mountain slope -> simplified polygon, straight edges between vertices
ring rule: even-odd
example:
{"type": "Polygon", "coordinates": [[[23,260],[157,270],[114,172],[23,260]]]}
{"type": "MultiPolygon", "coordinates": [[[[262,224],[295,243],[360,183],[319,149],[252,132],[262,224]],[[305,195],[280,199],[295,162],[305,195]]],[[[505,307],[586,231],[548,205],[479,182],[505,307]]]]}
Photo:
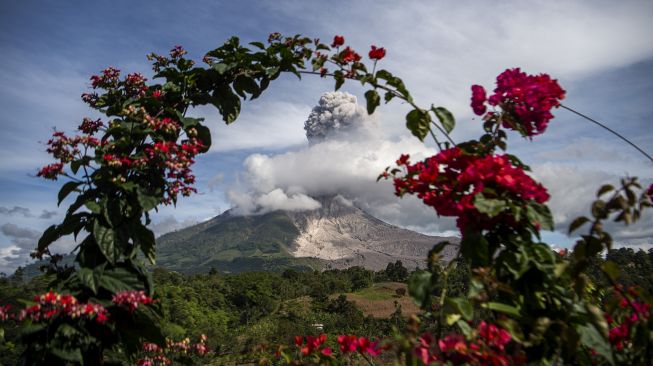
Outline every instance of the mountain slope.
{"type": "MultiPolygon", "coordinates": [[[[277,270],[285,268],[305,269],[310,268],[343,268],[357,265],[376,270],[385,268],[387,263],[401,260],[407,268],[423,267],[428,252],[438,241],[447,240],[457,243],[459,239],[428,236],[394,226],[377,219],[338,196],[316,198],[322,204],[319,209],[307,211],[276,211],[258,215],[238,216],[229,211],[203,223],[161,236],[157,244],[158,265],[177,271],[189,273],[204,272],[214,268],[221,271],[239,272],[246,270],[277,270]]],[[[444,254],[445,259],[452,258],[456,247],[448,247],[444,254]]]]}

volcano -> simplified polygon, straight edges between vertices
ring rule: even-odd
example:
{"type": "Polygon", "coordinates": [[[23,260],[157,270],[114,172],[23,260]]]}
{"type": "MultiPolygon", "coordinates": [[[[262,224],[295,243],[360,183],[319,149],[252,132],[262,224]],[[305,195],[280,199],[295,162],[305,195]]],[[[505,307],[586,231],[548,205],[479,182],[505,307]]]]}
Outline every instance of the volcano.
{"type": "Polygon", "coordinates": [[[359,266],[374,270],[384,269],[388,263],[400,260],[408,268],[425,267],[427,254],[434,245],[445,240],[455,244],[446,247],[442,255],[444,261],[453,258],[457,249],[458,238],[425,235],[389,224],[372,216],[341,196],[315,197],[322,207],[313,210],[295,211],[276,211],[244,216],[236,214],[233,209],[202,223],[163,235],[157,241],[157,265],[184,273],[201,273],[213,269],[223,272],[237,272],[257,270],[271,270],[275,271],[291,268],[298,270],[340,268],[359,266]]]}

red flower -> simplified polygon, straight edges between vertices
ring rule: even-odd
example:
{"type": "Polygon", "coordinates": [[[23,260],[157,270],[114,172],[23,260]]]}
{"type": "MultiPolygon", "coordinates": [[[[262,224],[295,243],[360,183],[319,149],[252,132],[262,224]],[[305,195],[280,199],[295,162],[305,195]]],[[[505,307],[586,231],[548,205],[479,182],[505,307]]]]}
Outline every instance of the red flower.
{"type": "Polygon", "coordinates": [[[58,175],[63,174],[63,164],[61,163],[55,163],[43,167],[37,172],[37,176],[42,177],[46,179],[56,180],[58,175]]]}
{"type": "Polygon", "coordinates": [[[345,37],[336,35],[334,38],[333,42],[331,46],[334,47],[338,47],[344,45],[344,38],[345,37]]]}
{"type": "Polygon", "coordinates": [[[158,99],[162,96],[162,92],[160,90],[156,90],[152,93],[152,97],[158,99]]]}
{"type": "Polygon", "coordinates": [[[475,114],[479,116],[486,112],[486,108],[485,103],[487,99],[485,90],[482,86],[476,85],[471,86],[472,91],[471,106],[475,114]]]}
{"type": "Polygon", "coordinates": [[[349,47],[347,47],[342,51],[340,55],[342,59],[343,62],[347,63],[360,61],[361,57],[361,56],[354,51],[349,47]]]}
{"type": "Polygon", "coordinates": [[[357,342],[358,340],[356,336],[352,335],[341,335],[339,336],[338,336],[337,340],[340,346],[340,351],[344,353],[354,352],[357,348],[357,342]]]}
{"type": "Polygon", "coordinates": [[[377,60],[379,60],[385,57],[386,53],[385,49],[383,48],[377,48],[376,46],[372,45],[369,54],[370,59],[377,60]]]}
{"type": "MultiPolygon", "coordinates": [[[[485,192],[498,197],[510,197],[514,200],[531,200],[541,204],[550,199],[546,189],[526,174],[522,168],[514,166],[507,155],[498,155],[478,156],[464,154],[460,148],[454,147],[443,151],[423,161],[410,165],[407,156],[403,154],[397,161],[397,165],[405,167],[405,176],[394,178],[395,193],[399,196],[408,193],[415,194],[427,205],[434,207],[438,215],[458,217],[458,225],[461,230],[470,222],[474,222],[485,227],[490,227],[498,222],[517,224],[513,218],[502,212],[491,218],[479,213],[474,204],[474,199],[477,194],[485,192]]],[[[535,227],[538,223],[531,222],[535,227]]]]}

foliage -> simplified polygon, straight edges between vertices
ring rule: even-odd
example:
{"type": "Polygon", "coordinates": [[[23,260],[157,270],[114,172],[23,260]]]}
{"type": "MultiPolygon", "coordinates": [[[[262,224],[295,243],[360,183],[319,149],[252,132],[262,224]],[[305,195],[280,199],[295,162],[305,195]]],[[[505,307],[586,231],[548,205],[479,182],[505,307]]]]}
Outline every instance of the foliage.
{"type": "MultiPolygon", "coordinates": [[[[410,364],[459,363],[484,364],[557,363],[643,363],[652,358],[650,333],[653,326],[646,304],[650,296],[641,288],[629,294],[616,284],[621,274],[617,265],[608,260],[599,267],[623,303],[609,324],[590,293],[587,272],[598,254],[612,247],[612,237],[602,229],[606,219],[628,224],[638,220],[645,209],[652,207],[653,186],[643,192],[636,178],[623,178],[619,187],[601,186],[589,217],[580,217],[571,224],[570,233],[588,224],[589,232],[581,236],[569,258],[557,254],[540,240],[540,230],[554,228],[546,189],[527,174],[530,168],[513,155],[497,151],[507,149],[508,129],[531,139],[544,132],[566,92],[548,74],[529,75],[518,69],[509,69],[498,76],[494,94],[487,98],[484,87],[472,86],[472,110],[482,118],[483,135],[478,139],[455,144],[448,134],[456,127],[453,115],[442,106],[418,107],[401,79],[376,65],[387,53],[374,45],[368,55],[374,64],[370,72],[359,54],[336,35],[331,46],[302,36],[284,37],[274,32],[265,43],[253,42],[248,49],[235,37],[204,56],[205,67],[196,66],[181,47],[175,47],[168,56],[150,54],[156,76],[163,84],[147,84],[143,76],[132,73],[121,79],[120,71],[110,67],[91,79],[94,91],[82,97],[91,107],[104,114],[107,121],[84,119],[79,128],[81,135],[70,137],[56,130],[47,147],[57,162],[43,167],[37,174],[47,179],[69,178],[58,195],[60,204],[71,194],[75,197],[62,223],[48,228],[39,241],[35,257],[49,255],[49,245],[64,235],[87,233],[76,249],[75,267],[59,267],[57,257],[52,255],[53,288],[63,292],[54,303],[66,299],[68,305],[50,316],[31,317],[23,329],[26,364],[96,364],[116,362],[112,355],[124,353],[133,360],[142,341],[163,344],[152,277],[140,261],[139,252],[153,264],[156,251],[147,213],[161,204],[174,204],[179,196],[194,193],[191,167],[197,155],[210,149],[211,136],[202,119],[186,117],[188,108],[210,104],[216,107],[227,125],[235,121],[241,110],[241,99],[255,99],[283,72],[317,74],[334,79],[337,90],[349,79],[370,87],[365,94],[368,113],[373,113],[382,101],[400,100],[410,106],[405,125],[420,141],[431,135],[441,152],[421,162],[412,162],[407,154],[398,158],[397,167],[384,171],[379,178],[393,179],[397,195],[415,194],[439,215],[456,217],[462,237],[458,261],[441,271],[433,265],[409,278],[410,292],[435,320],[436,345],[420,332],[418,321],[396,335],[395,348],[398,359],[410,364]],[[449,290],[448,280],[460,262],[469,269],[472,278],[464,287],[449,290]],[[123,298],[146,299],[150,305],[126,309],[120,300],[125,292],[136,295],[123,298]],[[66,308],[71,303],[92,306],[80,316],[66,308]],[[445,335],[448,326],[458,329],[445,335]]],[[[237,279],[240,291],[224,295],[224,300],[244,310],[238,322],[247,324],[267,317],[281,307],[272,285],[253,274],[237,279]]],[[[324,346],[327,338],[320,336],[296,340],[300,352],[283,360],[290,364],[341,364],[354,338],[342,337],[340,359],[324,346]]],[[[352,269],[347,282],[316,283],[311,294],[315,300],[324,300],[325,289],[337,287],[364,288],[372,282],[371,274],[361,269],[352,269]]],[[[342,297],[326,305],[325,312],[355,314],[342,297]]],[[[376,353],[379,348],[359,339],[355,347],[361,355],[376,353]]],[[[437,244],[428,260],[433,264],[446,243],[437,244]]],[[[42,307],[53,295],[37,300],[42,307]]]]}

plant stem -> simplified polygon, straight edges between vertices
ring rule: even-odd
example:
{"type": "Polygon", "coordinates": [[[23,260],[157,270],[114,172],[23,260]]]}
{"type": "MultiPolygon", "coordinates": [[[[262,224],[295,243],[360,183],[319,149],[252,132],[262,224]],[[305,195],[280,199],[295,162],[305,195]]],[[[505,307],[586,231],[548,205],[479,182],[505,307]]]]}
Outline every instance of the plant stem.
{"type": "Polygon", "coordinates": [[[617,132],[596,120],[589,117],[565,105],[561,105],[559,106],[591,122],[592,122],[606,130],[610,132],[633,147],[646,157],[649,161],[653,162],[653,157],[652,157],[638,146],[617,132]]]}

